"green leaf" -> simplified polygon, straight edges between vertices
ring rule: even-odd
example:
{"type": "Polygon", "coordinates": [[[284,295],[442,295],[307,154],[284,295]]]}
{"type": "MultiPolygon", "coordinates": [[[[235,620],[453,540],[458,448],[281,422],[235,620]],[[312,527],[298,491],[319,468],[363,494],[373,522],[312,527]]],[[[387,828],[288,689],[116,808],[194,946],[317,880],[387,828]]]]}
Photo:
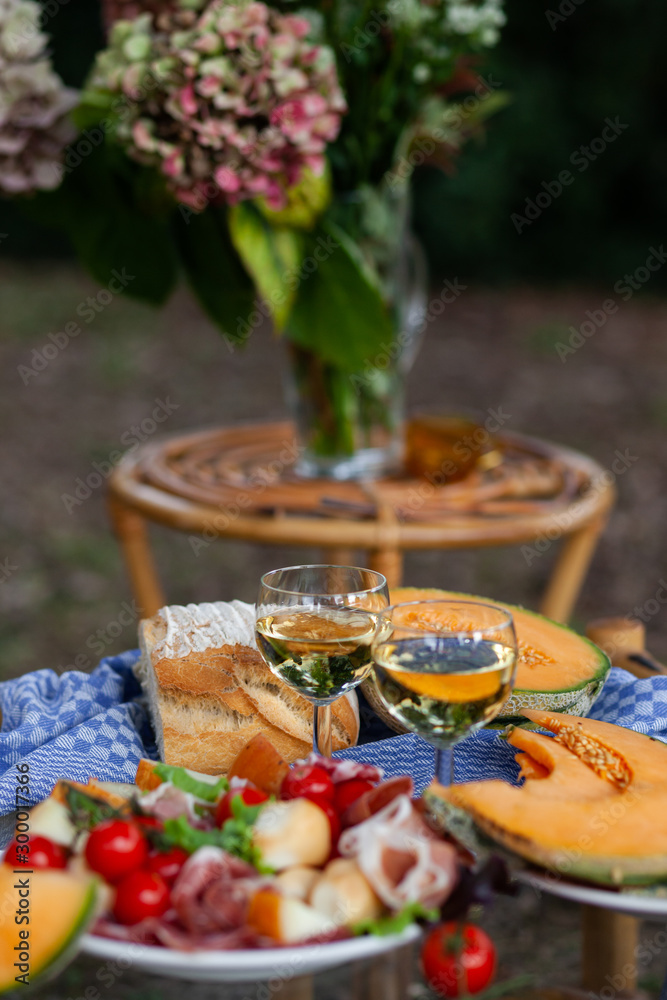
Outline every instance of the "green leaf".
{"type": "Polygon", "coordinates": [[[65,803],[68,809],[72,823],[79,831],[84,830],[88,831],[103,821],[110,819],[126,818],[127,814],[113,806],[107,801],[89,794],[67,783],[65,794],[65,803]]]}
{"type": "Polygon", "coordinates": [[[251,314],[255,311],[255,288],[230,239],[225,209],[209,206],[203,213],[195,213],[182,206],[175,217],[174,229],[181,258],[190,284],[200,303],[213,321],[231,342],[242,343],[252,332],[251,314]]]}
{"type": "Polygon", "coordinates": [[[368,364],[372,365],[382,350],[392,343],[394,334],[390,313],[377,286],[363,265],[354,245],[337,227],[327,224],[307,237],[304,252],[304,265],[311,260],[317,265],[313,271],[302,268],[295,302],[286,325],[286,336],[301,347],[311,350],[324,361],[351,373],[362,371],[368,364]]]}
{"type": "Polygon", "coordinates": [[[292,305],[296,289],[295,277],[298,273],[301,260],[302,240],[294,230],[282,227],[274,227],[253,204],[246,201],[232,206],[229,211],[229,228],[232,241],[247,270],[254,280],[260,294],[270,311],[278,331],[282,330],[292,305]]]}
{"type": "Polygon", "coordinates": [[[93,129],[90,134],[100,140],[96,147],[85,135],[71,146],[66,155],[67,172],[60,188],[36,202],[34,209],[39,212],[40,221],[65,230],[82,262],[99,283],[106,286],[118,271],[130,275],[124,287],[125,293],[157,305],[165,303],[177,280],[177,259],[169,222],[174,202],[166,193],[162,179],[153,171],[130,161],[121,150],[105,140],[101,129],[93,129]]]}
{"type": "Polygon", "coordinates": [[[229,783],[224,775],[214,784],[203,781],[188,773],[185,768],[167,765],[163,763],[157,763],[153,772],[164,782],[168,782],[185,792],[191,794],[204,801],[214,803],[220,798],[222,794],[229,790],[229,783]]]}
{"type": "Polygon", "coordinates": [[[271,870],[262,863],[260,850],[254,845],[252,838],[253,825],[263,804],[249,807],[244,804],[239,796],[233,798],[231,805],[233,816],[224,823],[221,829],[203,831],[192,826],[185,816],[167,820],[164,825],[163,843],[172,846],[177,846],[192,854],[202,846],[215,846],[251,864],[260,872],[268,874],[271,870]]]}
{"type": "Polygon", "coordinates": [[[438,909],[426,909],[421,902],[414,902],[408,904],[396,914],[383,916],[373,920],[365,920],[355,924],[352,930],[355,935],[372,934],[379,936],[385,936],[402,933],[409,926],[417,920],[423,920],[433,923],[439,919],[440,913],[438,909]]]}
{"type": "Polygon", "coordinates": [[[286,191],[287,204],[282,210],[270,209],[264,198],[255,199],[255,204],[268,221],[277,226],[286,226],[309,230],[313,228],[317,219],[327,208],[331,199],[331,174],[328,165],[322,173],[317,175],[307,168],[303,171],[300,181],[286,191]]]}

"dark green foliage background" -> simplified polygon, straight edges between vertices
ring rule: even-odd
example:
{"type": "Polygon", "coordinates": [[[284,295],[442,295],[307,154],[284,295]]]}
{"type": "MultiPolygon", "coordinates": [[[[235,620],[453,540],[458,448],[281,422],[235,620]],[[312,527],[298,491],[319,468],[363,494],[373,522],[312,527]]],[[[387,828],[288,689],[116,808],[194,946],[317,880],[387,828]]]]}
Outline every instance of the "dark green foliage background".
{"type": "MultiPolygon", "coordinates": [[[[470,143],[460,158],[455,174],[447,176],[432,168],[422,168],[415,179],[415,221],[428,250],[434,279],[451,274],[491,282],[612,281],[643,263],[649,248],[667,235],[667,91],[664,71],[667,36],[667,5],[650,0],[553,0],[532,3],[525,0],[507,0],[508,22],[498,48],[490,53],[482,70],[512,95],[512,103],[491,120],[486,136],[470,143]],[[511,221],[511,213],[524,213],[527,198],[532,199],[564,169],[571,169],[576,181],[520,235],[511,221]],[[630,127],[582,174],[569,163],[572,152],[601,134],[606,117],[617,117],[630,127]],[[560,7],[566,15],[552,30],[545,11],[557,14],[560,7]]],[[[68,0],[46,21],[45,28],[52,35],[54,63],[69,84],[80,84],[102,39],[97,3],[86,0],[68,0]]],[[[0,229],[11,236],[3,241],[2,253],[17,256],[53,256],[69,252],[63,237],[26,219],[14,204],[2,202],[0,229]]],[[[652,291],[667,287],[666,268],[652,279],[652,291]]]]}

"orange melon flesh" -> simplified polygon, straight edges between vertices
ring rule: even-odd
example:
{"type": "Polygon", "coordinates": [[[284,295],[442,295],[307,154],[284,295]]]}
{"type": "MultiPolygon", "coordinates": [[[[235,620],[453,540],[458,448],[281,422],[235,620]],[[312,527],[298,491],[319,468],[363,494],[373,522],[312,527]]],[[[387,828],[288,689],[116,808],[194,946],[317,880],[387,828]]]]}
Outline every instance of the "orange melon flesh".
{"type": "Polygon", "coordinates": [[[435,783],[424,796],[435,814],[446,819],[448,806],[464,810],[487,836],[522,857],[564,875],[609,884],[643,884],[667,879],[667,745],[630,730],[607,723],[530,710],[524,713],[534,722],[554,733],[556,738],[540,733],[515,728],[509,740],[519,751],[526,781],[521,788],[496,780],[457,784],[445,789],[435,783]]]}
{"type": "Polygon", "coordinates": [[[27,982],[32,983],[47,972],[55,972],[72,954],[80,937],[96,915],[98,880],[94,877],[55,869],[16,871],[9,865],[2,863],[0,867],[0,993],[22,988],[22,981],[16,981],[15,976],[27,975],[27,982]],[[21,912],[19,892],[27,891],[29,923],[16,924],[17,910],[21,912]],[[24,947],[27,939],[28,970],[15,966],[20,952],[16,949],[20,944],[24,947]],[[19,937],[22,930],[30,932],[28,939],[19,937]],[[28,881],[27,887],[19,884],[28,881]]]}
{"type": "MultiPolygon", "coordinates": [[[[495,604],[511,612],[514,618],[519,654],[513,694],[500,713],[504,717],[521,715],[524,708],[560,711],[575,715],[586,715],[599,693],[610,668],[608,657],[594,644],[565,626],[525,609],[474,595],[460,594],[433,588],[400,587],[390,591],[391,604],[422,600],[455,600],[495,604]]],[[[457,625],[448,616],[441,621],[444,628],[449,629],[457,625]]]]}
{"type": "Polygon", "coordinates": [[[443,675],[397,670],[391,670],[391,677],[406,688],[424,696],[444,701],[466,703],[476,699],[484,699],[497,695],[500,688],[497,673],[491,672],[468,673],[463,675],[443,675]]]}

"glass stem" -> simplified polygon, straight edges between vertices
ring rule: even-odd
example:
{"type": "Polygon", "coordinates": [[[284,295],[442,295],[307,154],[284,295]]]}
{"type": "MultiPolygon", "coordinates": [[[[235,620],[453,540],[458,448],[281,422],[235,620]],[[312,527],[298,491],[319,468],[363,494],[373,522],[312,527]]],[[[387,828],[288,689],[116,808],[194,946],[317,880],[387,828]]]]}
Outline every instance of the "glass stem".
{"type": "Polygon", "coordinates": [[[437,746],[435,754],[435,776],[440,784],[446,787],[454,783],[454,751],[453,746],[443,748],[437,746]]]}
{"type": "Polygon", "coordinates": [[[319,706],[314,704],[313,723],[313,751],[323,756],[332,757],[332,724],[331,705],[319,706]]]}

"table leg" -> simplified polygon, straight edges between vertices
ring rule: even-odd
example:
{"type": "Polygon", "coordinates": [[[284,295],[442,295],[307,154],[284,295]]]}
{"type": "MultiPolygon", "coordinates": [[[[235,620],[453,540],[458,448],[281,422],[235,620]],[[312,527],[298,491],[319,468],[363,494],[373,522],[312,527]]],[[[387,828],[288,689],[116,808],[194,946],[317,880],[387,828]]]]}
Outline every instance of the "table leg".
{"type": "Polygon", "coordinates": [[[412,946],[407,946],[366,962],[359,963],[351,972],[351,990],[348,1000],[407,1000],[412,979],[414,956],[412,946]]]}
{"type": "Polygon", "coordinates": [[[639,940],[639,921],[635,917],[592,906],[583,906],[582,911],[582,984],[585,990],[597,994],[602,990],[611,988],[615,995],[621,993],[630,995],[635,992],[637,976],[637,948],[639,940]]]}
{"type": "Polygon", "coordinates": [[[284,995],[280,989],[276,993],[276,1000],[314,1000],[314,981],[312,975],[300,977],[292,981],[290,984],[286,985],[284,995]]]}
{"type": "Polygon", "coordinates": [[[132,590],[143,617],[152,617],[166,602],[158,577],[149,543],[146,521],[140,514],[123,504],[113,496],[108,499],[112,525],[122,551],[132,590]]]}
{"type": "Polygon", "coordinates": [[[369,552],[368,561],[369,568],[383,574],[386,578],[390,589],[401,586],[403,571],[403,555],[401,551],[396,549],[376,549],[369,552]]]}
{"type": "Polygon", "coordinates": [[[358,565],[358,560],[353,549],[342,547],[328,547],[323,549],[323,562],[335,566],[354,566],[358,565]]]}
{"type": "Polygon", "coordinates": [[[605,524],[605,519],[597,519],[565,538],[544,597],[541,604],[541,612],[546,616],[565,623],[569,620],[594,553],[597,542],[605,524]]]}

